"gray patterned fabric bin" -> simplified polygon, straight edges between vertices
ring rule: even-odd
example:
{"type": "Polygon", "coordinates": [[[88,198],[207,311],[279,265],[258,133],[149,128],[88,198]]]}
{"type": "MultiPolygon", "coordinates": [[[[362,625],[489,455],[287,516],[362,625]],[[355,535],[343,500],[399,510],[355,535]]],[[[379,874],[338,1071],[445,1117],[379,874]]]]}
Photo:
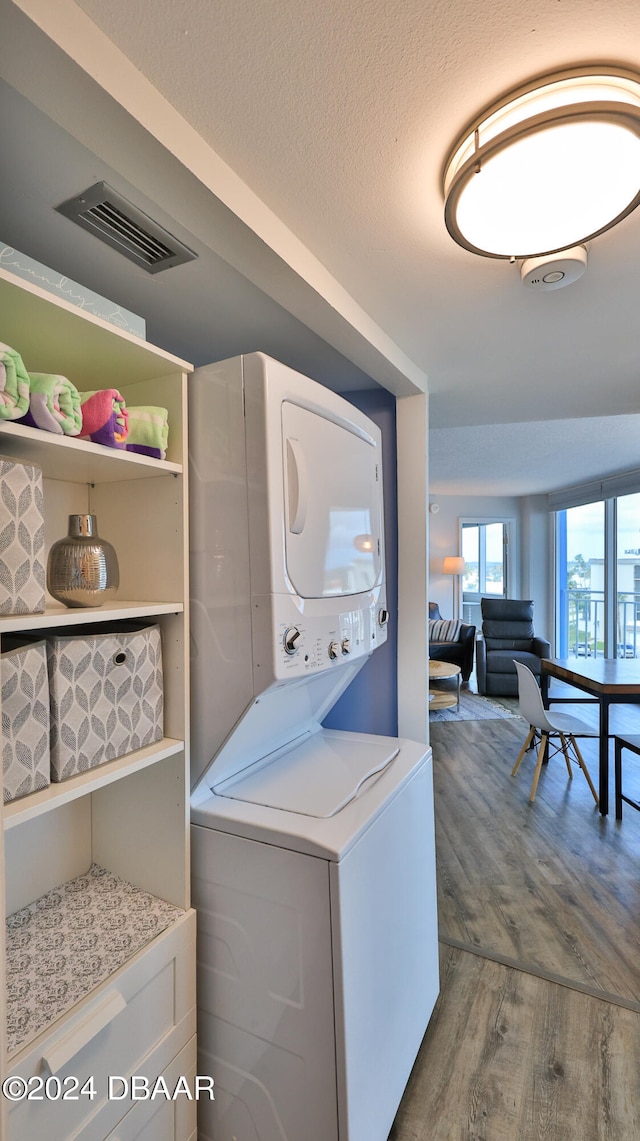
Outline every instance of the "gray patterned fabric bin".
{"type": "Polygon", "coordinates": [[[163,735],[163,681],[160,625],[138,627],[128,626],[104,628],[97,632],[86,627],[79,635],[47,637],[47,644],[51,706],[51,779],[58,782],[159,740],[163,735]]]}
{"type": "Polygon", "coordinates": [[[0,614],[42,613],[45,609],[45,544],[43,510],[42,472],[37,466],[19,463],[7,457],[0,456],[0,614]]]}
{"type": "MultiPolygon", "coordinates": [[[[0,654],[0,672],[2,719],[3,799],[7,803],[50,785],[50,756],[49,739],[50,721],[46,642],[42,641],[18,646],[0,654]]],[[[3,638],[3,646],[12,641],[3,638]]]]}

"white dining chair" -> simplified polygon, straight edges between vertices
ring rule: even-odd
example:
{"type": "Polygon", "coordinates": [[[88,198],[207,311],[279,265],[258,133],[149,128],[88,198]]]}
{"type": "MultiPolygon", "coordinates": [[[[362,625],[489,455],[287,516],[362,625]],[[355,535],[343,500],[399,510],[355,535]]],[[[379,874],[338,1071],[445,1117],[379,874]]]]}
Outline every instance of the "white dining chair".
{"type": "Polygon", "coordinates": [[[598,732],[575,716],[545,709],[537,680],[531,670],[523,664],[515,661],[518,678],[518,694],[520,715],[529,722],[530,730],[515,763],[511,775],[515,776],[526,751],[532,747],[539,733],[540,741],[530,796],[530,804],[534,801],[546,747],[551,737],[560,738],[560,743],[551,755],[562,750],[570,780],[573,776],[569,749],[572,749],[578,764],[585,776],[597,806],[598,795],[576,741],[576,736],[598,737],[598,732]]]}

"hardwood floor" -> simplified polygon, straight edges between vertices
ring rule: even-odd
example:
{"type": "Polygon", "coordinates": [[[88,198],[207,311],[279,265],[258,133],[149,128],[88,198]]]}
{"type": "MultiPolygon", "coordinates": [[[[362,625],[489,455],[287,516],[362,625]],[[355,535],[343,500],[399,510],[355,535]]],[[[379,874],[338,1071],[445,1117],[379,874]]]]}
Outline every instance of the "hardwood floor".
{"type": "Polygon", "coordinates": [[[442,948],[442,992],[390,1136],[390,1141],[473,1141],[633,1141],[640,1136],[640,1118],[637,1093],[637,1061],[640,1051],[640,1015],[455,948],[442,948]]]}
{"type": "MultiPolygon", "coordinates": [[[[626,806],[623,822],[599,815],[584,777],[577,768],[570,782],[561,754],[543,768],[534,805],[528,803],[535,756],[527,754],[515,779],[509,775],[528,727],[521,719],[441,723],[432,725],[441,952],[441,993],[388,1141],[638,1141],[640,1126],[637,1062],[640,1055],[640,815],[626,806]]],[[[596,742],[584,741],[584,755],[593,776],[597,771],[596,742]]],[[[629,781],[640,778],[640,760],[629,768],[629,781]]]]}

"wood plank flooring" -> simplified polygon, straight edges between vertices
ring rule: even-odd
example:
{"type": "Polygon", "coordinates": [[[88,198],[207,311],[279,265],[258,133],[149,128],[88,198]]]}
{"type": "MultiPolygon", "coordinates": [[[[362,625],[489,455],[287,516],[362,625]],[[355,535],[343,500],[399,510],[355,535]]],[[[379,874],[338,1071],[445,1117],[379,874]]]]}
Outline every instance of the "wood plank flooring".
{"type": "MultiPolygon", "coordinates": [[[[640,1136],[640,830],[640,813],[626,807],[623,822],[599,815],[582,773],[576,768],[570,782],[561,754],[543,768],[535,804],[528,804],[535,755],[526,756],[515,779],[509,775],[528,726],[518,720],[440,723],[432,725],[441,952],[441,994],[388,1141],[636,1141],[640,1136]]],[[[583,752],[593,776],[597,771],[596,742],[585,741],[583,752]]],[[[640,763],[629,765],[629,780],[640,781],[640,763]]]]}
{"type": "Polygon", "coordinates": [[[605,1141],[635,1141],[640,1135],[637,1064],[640,1053],[640,1015],[534,976],[452,948],[443,948],[441,968],[442,992],[388,1141],[605,1141]]]}

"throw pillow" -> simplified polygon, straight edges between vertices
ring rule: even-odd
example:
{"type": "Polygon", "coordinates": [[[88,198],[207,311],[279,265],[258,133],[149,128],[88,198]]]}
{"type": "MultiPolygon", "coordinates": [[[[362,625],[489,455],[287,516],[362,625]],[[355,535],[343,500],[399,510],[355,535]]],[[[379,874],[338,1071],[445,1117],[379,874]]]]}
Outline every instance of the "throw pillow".
{"type": "Polygon", "coordinates": [[[451,620],[442,619],[438,620],[429,620],[429,642],[454,642],[458,640],[461,628],[463,624],[460,620],[451,620]]]}

